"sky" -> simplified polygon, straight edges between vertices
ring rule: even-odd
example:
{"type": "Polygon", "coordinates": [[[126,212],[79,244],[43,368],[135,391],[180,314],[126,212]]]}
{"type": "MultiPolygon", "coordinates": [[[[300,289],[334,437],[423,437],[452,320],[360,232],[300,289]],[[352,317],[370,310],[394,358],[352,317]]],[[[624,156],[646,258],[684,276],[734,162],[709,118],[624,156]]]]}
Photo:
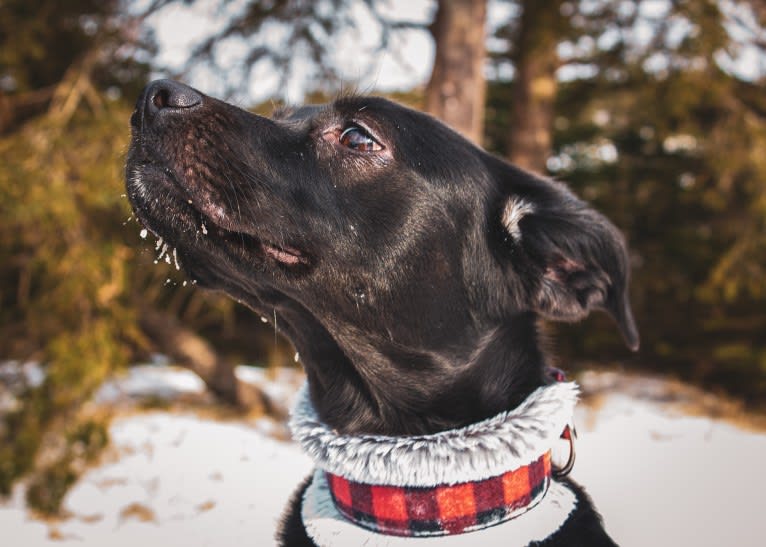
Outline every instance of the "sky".
{"type": "MultiPolygon", "coordinates": [[[[380,27],[370,15],[363,1],[352,3],[350,16],[354,23],[352,28],[339,34],[332,48],[332,62],[338,69],[343,84],[363,92],[375,90],[380,91],[406,90],[426,83],[430,74],[434,56],[434,43],[427,31],[415,29],[398,31],[392,34],[392,42],[385,52],[375,51],[380,38],[380,27]]],[[[173,3],[155,14],[147,21],[155,33],[159,46],[158,65],[168,67],[167,71],[157,71],[154,77],[166,77],[181,72],[195,44],[223,29],[227,20],[246,6],[248,0],[234,0],[221,7],[221,0],[197,0],[191,5],[173,3]]],[[[263,32],[254,38],[253,44],[269,44],[290,52],[290,76],[284,82],[273,67],[266,63],[258,63],[243,86],[244,92],[229,99],[247,105],[255,104],[275,97],[291,102],[301,102],[305,94],[317,85],[317,77],[306,54],[287,42],[285,27],[274,24],[264,26],[263,32]]],[[[224,95],[226,88],[246,77],[246,71],[239,63],[248,49],[243,41],[232,39],[216,44],[216,58],[223,71],[216,72],[200,64],[182,76],[185,81],[206,93],[216,96],[224,95]]],[[[645,0],[639,4],[627,1],[621,5],[630,12],[637,4],[641,16],[631,32],[631,40],[640,46],[651,41],[656,23],[666,17],[670,8],[668,0],[645,0]]],[[[432,0],[383,0],[378,3],[380,12],[391,20],[404,20],[428,24],[433,18],[436,3],[432,0]]],[[[734,52],[732,57],[722,52],[714,59],[719,65],[745,79],[753,79],[766,73],[766,61],[755,48],[745,46],[734,52]]],[[[575,43],[564,43],[559,48],[559,53],[564,60],[578,52],[578,48],[606,47],[616,33],[607,31],[595,40],[588,36],[575,43]]],[[[487,33],[490,37],[494,28],[508,19],[514,9],[510,3],[497,0],[490,0],[488,6],[487,33]]],[[[593,68],[577,64],[563,66],[558,75],[563,81],[592,75],[593,68]]],[[[696,31],[687,22],[679,20],[670,27],[666,40],[678,43],[686,33],[696,31]]],[[[659,53],[649,58],[645,64],[646,70],[660,72],[667,68],[667,59],[659,53]]],[[[732,0],[719,0],[725,13],[739,9],[732,0]]],[[[507,79],[512,78],[512,68],[508,65],[505,72],[494,75],[507,79]]],[[[742,39],[742,31],[730,25],[729,30],[733,37],[742,39]]],[[[138,7],[147,0],[135,0],[138,7]]]]}
{"type": "MultiPolygon", "coordinates": [[[[379,27],[360,2],[351,9],[355,24],[353,29],[339,36],[334,58],[344,81],[357,86],[360,90],[373,89],[388,91],[408,88],[426,81],[430,74],[434,53],[433,42],[427,32],[416,30],[400,31],[394,36],[391,51],[374,55],[373,49],[380,36],[379,27]]],[[[174,4],[159,12],[149,19],[148,23],[154,30],[160,47],[158,63],[179,71],[187,60],[192,44],[223,28],[228,17],[242,8],[243,1],[234,2],[225,10],[220,10],[218,0],[199,0],[190,6],[174,4]]],[[[248,97],[239,99],[255,103],[280,94],[289,101],[301,101],[311,81],[309,64],[299,52],[295,52],[295,57],[292,63],[294,76],[288,81],[286,89],[279,89],[279,79],[271,68],[265,65],[257,68],[248,85],[248,97]]],[[[391,0],[382,4],[381,12],[392,18],[427,23],[432,19],[433,2],[426,0],[391,0]]],[[[220,94],[223,88],[220,76],[202,68],[188,75],[194,85],[209,94],[220,94]]],[[[219,47],[219,60],[224,65],[234,66],[244,49],[244,43],[230,42],[219,47]]],[[[283,43],[284,30],[272,24],[267,28],[262,39],[271,43],[283,43]]]]}

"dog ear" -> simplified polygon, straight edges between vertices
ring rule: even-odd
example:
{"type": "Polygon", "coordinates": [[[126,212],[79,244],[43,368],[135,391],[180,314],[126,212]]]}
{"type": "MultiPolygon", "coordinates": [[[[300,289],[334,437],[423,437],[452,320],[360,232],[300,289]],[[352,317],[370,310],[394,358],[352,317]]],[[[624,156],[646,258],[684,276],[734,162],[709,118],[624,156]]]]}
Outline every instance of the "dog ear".
{"type": "Polygon", "coordinates": [[[639,348],[639,337],[628,298],[629,270],[627,249],[622,235],[607,219],[571,194],[564,186],[548,180],[537,180],[531,192],[523,197],[517,194],[506,196],[502,209],[501,221],[506,243],[512,247],[511,262],[524,287],[524,293],[530,308],[547,318],[566,321],[574,321],[584,318],[594,309],[603,309],[614,318],[627,346],[634,351],[639,348]]]}

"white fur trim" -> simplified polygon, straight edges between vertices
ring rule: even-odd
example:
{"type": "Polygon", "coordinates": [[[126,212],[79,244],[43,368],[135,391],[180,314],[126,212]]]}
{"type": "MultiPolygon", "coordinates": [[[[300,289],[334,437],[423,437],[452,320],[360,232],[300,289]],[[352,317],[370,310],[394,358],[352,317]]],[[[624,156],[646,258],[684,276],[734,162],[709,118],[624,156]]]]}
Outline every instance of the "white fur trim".
{"type": "Polygon", "coordinates": [[[524,547],[535,541],[541,541],[553,535],[567,520],[577,504],[576,495],[567,487],[553,479],[547,493],[533,509],[513,519],[495,526],[467,533],[437,537],[402,537],[380,534],[355,525],[340,514],[334,505],[323,470],[316,470],[311,483],[303,495],[301,514],[304,526],[309,536],[319,547],[344,546],[386,547],[410,547],[414,545],[441,547],[456,547],[484,545],[502,545],[506,547],[524,547]]]}
{"type": "Polygon", "coordinates": [[[516,197],[511,197],[507,202],[504,208],[502,219],[503,224],[511,235],[517,241],[521,239],[521,232],[519,224],[522,218],[527,215],[534,213],[534,205],[516,197]]]}
{"type": "Polygon", "coordinates": [[[579,391],[577,384],[561,382],[540,387],[516,408],[480,422],[458,429],[427,435],[392,437],[373,435],[342,435],[335,432],[320,420],[310,400],[306,385],[301,389],[289,423],[294,437],[319,468],[352,481],[370,484],[401,486],[431,486],[481,480],[502,474],[533,462],[553,446],[572,417],[579,391]]]}

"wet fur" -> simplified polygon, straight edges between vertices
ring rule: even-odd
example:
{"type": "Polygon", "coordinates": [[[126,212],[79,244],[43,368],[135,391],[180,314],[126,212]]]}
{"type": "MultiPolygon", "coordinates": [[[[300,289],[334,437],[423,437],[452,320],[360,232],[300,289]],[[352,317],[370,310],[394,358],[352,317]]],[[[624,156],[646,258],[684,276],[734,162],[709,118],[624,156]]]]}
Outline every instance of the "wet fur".
{"type": "MultiPolygon", "coordinates": [[[[326,105],[286,109],[267,119],[197,93],[199,102],[188,108],[172,97],[181,89],[160,81],[147,87],[132,118],[133,137],[126,169],[128,195],[141,222],[175,249],[185,271],[202,286],[221,290],[271,320],[295,345],[307,374],[312,401],[323,421],[343,434],[373,433],[391,435],[427,434],[463,426],[511,409],[546,381],[538,318],[575,321],[600,308],[613,316],[629,347],[636,348],[638,339],[627,298],[628,264],[624,239],[609,221],[556,182],[535,176],[482,151],[432,117],[378,97],[346,96],[326,105]],[[379,153],[358,152],[341,145],[337,135],[351,124],[359,125],[384,147],[379,153]],[[169,103],[156,105],[158,88],[170,94],[169,103]]],[[[546,545],[612,545],[584,493],[574,485],[579,501],[577,512],[546,545]]],[[[310,545],[299,518],[299,494],[289,508],[280,536],[284,545],[310,545]]]]}

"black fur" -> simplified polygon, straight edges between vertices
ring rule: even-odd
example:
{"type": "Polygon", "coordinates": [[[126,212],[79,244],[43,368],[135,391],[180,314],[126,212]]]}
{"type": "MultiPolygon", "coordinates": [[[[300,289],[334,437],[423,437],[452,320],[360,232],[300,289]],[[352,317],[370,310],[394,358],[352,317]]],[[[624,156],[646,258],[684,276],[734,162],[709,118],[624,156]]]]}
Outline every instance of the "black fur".
{"type": "MultiPolygon", "coordinates": [[[[308,376],[311,398],[322,419],[340,432],[394,435],[427,434],[466,425],[514,407],[546,380],[537,317],[576,321],[595,309],[605,309],[615,319],[630,348],[639,344],[627,297],[628,277],[627,254],[623,239],[611,223],[556,182],[534,176],[482,151],[430,116],[377,97],[343,97],[330,104],[282,110],[269,119],[252,114],[170,81],[148,85],[132,118],[133,139],[127,162],[128,197],[142,223],[175,249],[186,272],[201,285],[223,291],[275,322],[299,353],[308,376]],[[521,200],[531,208],[518,219],[516,236],[503,220],[508,200],[521,200]],[[369,150],[348,147],[358,140],[369,150]],[[352,143],[342,136],[351,127],[352,143]]],[[[597,515],[579,490],[581,505],[555,545],[608,544],[597,515]]],[[[288,515],[283,536],[286,545],[300,545],[300,518],[288,515]]]]}

